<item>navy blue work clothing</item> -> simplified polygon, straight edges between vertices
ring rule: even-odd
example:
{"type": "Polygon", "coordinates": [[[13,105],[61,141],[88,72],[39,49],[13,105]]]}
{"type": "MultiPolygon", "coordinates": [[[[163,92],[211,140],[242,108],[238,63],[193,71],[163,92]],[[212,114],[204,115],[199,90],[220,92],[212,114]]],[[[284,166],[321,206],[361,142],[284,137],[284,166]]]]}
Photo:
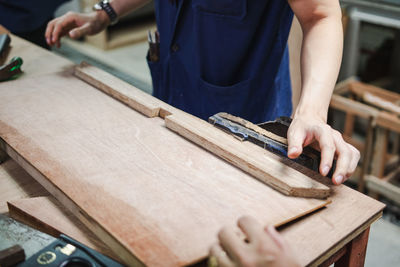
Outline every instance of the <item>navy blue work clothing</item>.
{"type": "Polygon", "coordinates": [[[9,30],[14,33],[25,33],[34,31],[40,28],[48,21],[52,18],[57,7],[67,0],[0,0],[0,24],[7,28],[9,30]]]}
{"type": "Polygon", "coordinates": [[[160,61],[149,63],[153,80],[154,96],[178,108],[204,119],[218,112],[227,112],[247,119],[255,123],[274,119],[279,116],[290,116],[292,111],[287,39],[293,17],[293,13],[286,0],[177,0],[173,1],[157,0],[155,2],[157,24],[160,35],[160,61]]]}

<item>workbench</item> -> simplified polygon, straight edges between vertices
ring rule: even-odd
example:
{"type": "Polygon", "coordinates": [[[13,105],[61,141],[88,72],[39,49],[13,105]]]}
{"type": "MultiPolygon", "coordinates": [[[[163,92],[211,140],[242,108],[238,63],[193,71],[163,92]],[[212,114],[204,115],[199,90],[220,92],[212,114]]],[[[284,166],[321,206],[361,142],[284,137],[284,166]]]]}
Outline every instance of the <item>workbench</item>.
{"type": "MultiPolygon", "coordinates": [[[[321,209],[281,227],[278,229],[292,246],[297,257],[302,265],[313,266],[328,266],[334,262],[338,266],[363,266],[368,239],[370,225],[381,217],[384,206],[366,196],[355,191],[345,186],[332,186],[331,198],[332,202],[327,208],[321,209]]],[[[24,59],[23,69],[25,74],[18,79],[21,79],[55,74],[73,65],[68,61],[12,35],[12,50],[9,57],[18,55],[24,59]]],[[[0,204],[2,208],[1,212],[5,212],[3,202],[18,198],[49,194],[40,189],[32,194],[31,188],[40,188],[36,181],[32,178],[10,159],[5,162],[1,165],[0,182],[8,185],[0,187],[0,204]],[[11,165],[15,170],[10,172],[3,168],[11,165]],[[5,192],[19,192],[12,196],[5,192]],[[11,181],[21,181],[22,178],[23,183],[11,181]]]]}

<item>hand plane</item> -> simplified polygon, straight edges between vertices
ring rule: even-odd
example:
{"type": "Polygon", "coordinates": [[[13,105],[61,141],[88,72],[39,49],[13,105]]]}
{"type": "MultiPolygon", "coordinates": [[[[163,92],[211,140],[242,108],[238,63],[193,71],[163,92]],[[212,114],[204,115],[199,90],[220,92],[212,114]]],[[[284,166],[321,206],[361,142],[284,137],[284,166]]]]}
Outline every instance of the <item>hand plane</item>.
{"type": "MultiPolygon", "coordinates": [[[[275,120],[262,123],[256,125],[244,119],[227,113],[221,112],[209,117],[209,123],[210,123],[242,141],[248,141],[257,145],[269,151],[281,156],[287,157],[288,146],[287,139],[287,132],[291,122],[291,118],[285,117],[280,117],[275,120]]],[[[319,151],[311,147],[305,147],[302,154],[297,158],[291,160],[311,170],[318,172],[321,158],[319,151]]],[[[333,171],[335,167],[335,161],[327,177],[332,177],[333,171]]]]}

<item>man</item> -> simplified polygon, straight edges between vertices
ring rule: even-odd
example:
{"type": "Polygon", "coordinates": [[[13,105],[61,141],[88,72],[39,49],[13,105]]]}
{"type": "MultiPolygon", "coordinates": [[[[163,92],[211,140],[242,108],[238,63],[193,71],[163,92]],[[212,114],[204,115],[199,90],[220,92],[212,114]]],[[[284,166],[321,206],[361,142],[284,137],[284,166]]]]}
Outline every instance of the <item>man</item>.
{"type": "MultiPolygon", "coordinates": [[[[354,172],[360,156],[358,151],[352,146],[344,141],[340,133],[332,129],[327,123],[327,113],[331,96],[337,77],[341,60],[343,37],[341,19],[341,12],[338,0],[168,0],[155,0],[157,25],[160,36],[160,58],[158,62],[149,62],[155,96],[174,106],[204,119],[215,113],[222,111],[243,117],[255,123],[274,119],[279,116],[292,114],[290,79],[288,65],[287,40],[294,12],[301,25],[303,33],[301,57],[302,89],[299,105],[293,113],[293,120],[288,132],[289,158],[296,158],[302,153],[303,147],[315,142],[321,150],[321,161],[319,170],[322,175],[327,175],[332,165],[333,158],[337,156],[336,168],[332,177],[334,184],[341,184],[354,172]]],[[[140,0],[113,0],[109,3],[102,2],[102,9],[88,14],[69,13],[50,22],[46,31],[46,39],[49,45],[58,45],[61,37],[68,34],[72,38],[76,39],[86,35],[98,33],[118,17],[141,6],[148,1],[140,0]]]]}

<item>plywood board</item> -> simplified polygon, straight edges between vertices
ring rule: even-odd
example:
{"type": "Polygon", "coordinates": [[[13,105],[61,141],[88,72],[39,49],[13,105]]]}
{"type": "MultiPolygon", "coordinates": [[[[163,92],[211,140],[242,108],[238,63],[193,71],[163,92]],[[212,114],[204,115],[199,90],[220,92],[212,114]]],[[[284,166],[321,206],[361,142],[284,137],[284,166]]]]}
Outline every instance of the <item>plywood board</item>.
{"type": "Polygon", "coordinates": [[[57,200],[50,196],[46,197],[38,197],[21,199],[8,201],[8,207],[10,216],[15,219],[38,230],[58,238],[60,234],[64,234],[91,248],[92,248],[116,260],[119,260],[118,256],[114,253],[101,241],[82,223],[69,211],[60,204],[57,200]]]}
{"type": "Polygon", "coordinates": [[[16,81],[0,87],[0,136],[8,154],[13,158],[93,231],[128,264],[144,264],[152,266],[180,266],[196,262],[206,257],[210,245],[216,241],[216,233],[223,225],[234,224],[238,217],[246,214],[256,217],[261,223],[279,225],[328,204],[322,200],[287,197],[257,181],[245,173],[166,128],[162,118],[148,118],[104,94],[86,83],[64,73],[50,76],[42,76],[38,79],[16,81]]]}
{"type": "MultiPolygon", "coordinates": [[[[327,208],[302,218],[302,219],[283,227],[279,229],[282,234],[290,243],[301,266],[306,266],[308,265],[317,266],[336,252],[356,236],[373,222],[381,216],[382,210],[385,205],[377,201],[346,186],[342,185],[333,187],[332,194],[333,203],[327,208]],[[324,239],[319,237],[324,235],[324,239]],[[309,249],[304,250],[305,246],[309,249]]],[[[40,198],[24,199],[17,202],[13,201],[14,206],[22,209],[22,205],[24,205],[27,217],[24,219],[31,221],[37,229],[44,230],[38,222],[44,222],[48,225],[53,225],[57,231],[73,236],[69,228],[74,227],[77,218],[64,208],[54,204],[50,197],[42,197],[40,198]],[[35,201],[35,206],[25,204],[25,202],[35,201]],[[35,199],[41,199],[39,202],[35,199]]],[[[16,167],[20,172],[14,172],[10,178],[18,179],[18,175],[24,171],[18,165],[16,167]]],[[[76,239],[83,242],[77,235],[76,239]]]]}
{"type": "Polygon", "coordinates": [[[117,79],[113,76],[85,63],[83,63],[75,68],[75,75],[107,94],[149,117],[159,116],[166,119],[166,126],[182,135],[186,133],[185,137],[224,159],[284,194],[293,196],[323,198],[329,196],[330,191],[328,187],[315,180],[323,180],[322,176],[315,172],[311,172],[293,164],[290,160],[278,157],[260,148],[255,147],[251,144],[232,141],[230,136],[215,129],[210,125],[155,98],[142,92],[132,86],[117,79]],[[189,127],[182,126],[184,122],[189,127]],[[258,164],[253,164],[255,158],[258,164]],[[177,121],[176,116],[180,119],[180,123],[177,121]],[[172,114],[172,118],[165,118],[172,114]],[[207,142],[203,142],[202,139],[207,139],[207,142]],[[309,177],[317,178],[314,180],[309,177]],[[302,173],[299,172],[300,168],[302,173]]]}

